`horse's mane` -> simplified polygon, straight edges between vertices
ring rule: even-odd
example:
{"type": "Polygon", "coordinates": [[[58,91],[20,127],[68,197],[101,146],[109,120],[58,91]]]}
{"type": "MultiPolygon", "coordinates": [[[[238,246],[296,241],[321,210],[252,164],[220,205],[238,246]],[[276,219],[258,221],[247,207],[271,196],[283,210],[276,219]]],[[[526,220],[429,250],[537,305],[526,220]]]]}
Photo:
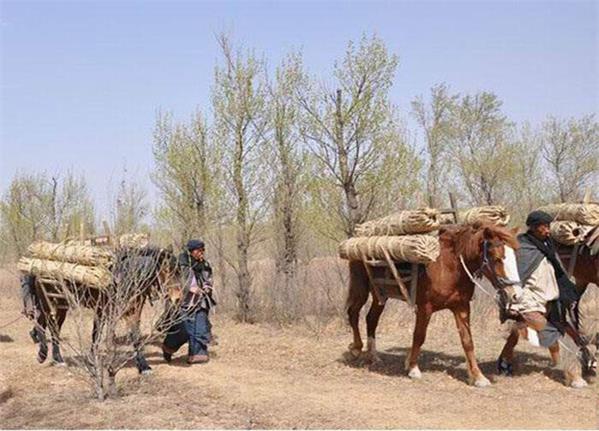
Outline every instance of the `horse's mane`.
{"type": "Polygon", "coordinates": [[[484,224],[473,226],[469,225],[455,226],[444,228],[440,231],[440,236],[450,240],[453,244],[456,254],[466,256],[475,256],[479,254],[480,250],[480,242],[482,238],[495,239],[499,240],[515,250],[519,248],[519,243],[514,233],[510,230],[506,228],[490,224],[484,224]]]}

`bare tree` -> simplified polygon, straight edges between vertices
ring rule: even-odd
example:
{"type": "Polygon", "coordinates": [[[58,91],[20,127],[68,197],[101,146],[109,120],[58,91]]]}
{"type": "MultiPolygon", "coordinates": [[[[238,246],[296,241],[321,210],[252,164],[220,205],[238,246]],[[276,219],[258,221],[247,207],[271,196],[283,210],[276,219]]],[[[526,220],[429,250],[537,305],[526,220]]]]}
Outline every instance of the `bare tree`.
{"type": "Polygon", "coordinates": [[[268,198],[266,194],[271,175],[266,164],[270,157],[265,140],[268,119],[266,101],[267,93],[264,63],[251,52],[244,55],[240,50],[234,51],[226,35],[220,35],[218,39],[224,63],[216,68],[212,99],[215,118],[215,128],[218,141],[224,149],[225,179],[232,197],[231,207],[234,213],[233,219],[236,232],[237,258],[235,263],[231,262],[237,276],[238,320],[249,321],[252,317],[250,291],[251,293],[252,279],[248,264],[250,247],[256,238],[258,224],[264,217],[268,208],[268,198]]]}
{"type": "MultiPolygon", "coordinates": [[[[141,250],[128,250],[123,267],[115,273],[114,281],[103,287],[83,285],[67,276],[53,281],[44,280],[51,292],[62,297],[54,306],[59,307],[63,304],[68,307],[67,329],[70,335],[59,339],[71,354],[68,358],[76,365],[70,369],[89,383],[96,397],[101,400],[118,396],[116,377],[120,370],[139,356],[148,344],[162,339],[170,329],[185,318],[185,314],[179,310],[180,281],[168,263],[160,257],[161,253],[148,253],[141,250]],[[150,296],[158,299],[149,305],[147,300],[150,296]],[[153,276],[160,277],[160,282],[153,282],[153,276]],[[93,311],[93,322],[90,318],[89,308],[93,311]]],[[[48,324],[52,333],[59,334],[60,329],[54,319],[49,319],[48,324]]],[[[97,266],[93,270],[108,272],[108,268],[97,266]]]]}
{"type": "Polygon", "coordinates": [[[316,188],[319,192],[338,188],[342,193],[342,203],[331,197],[326,199],[336,208],[344,234],[349,237],[353,235],[355,227],[369,216],[381,197],[389,194],[388,184],[392,178],[410,178],[401,169],[406,167],[403,158],[407,152],[394,107],[389,100],[389,92],[398,62],[397,56],[389,54],[382,40],[376,37],[363,37],[358,45],[350,42],[343,60],[335,65],[336,90],[331,91],[324,85],[316,85],[306,77],[302,89],[298,93],[298,99],[303,112],[302,133],[317,164],[314,170],[316,188]]]}
{"type": "Polygon", "coordinates": [[[459,96],[449,94],[449,87],[445,84],[439,84],[431,87],[430,101],[426,102],[422,96],[417,97],[412,103],[412,113],[424,133],[425,146],[427,155],[426,178],[426,190],[428,205],[434,208],[439,208],[442,203],[442,197],[448,176],[448,143],[451,130],[450,125],[451,112],[459,96]]]}
{"type": "Polygon", "coordinates": [[[599,126],[593,114],[578,119],[562,120],[551,117],[543,124],[542,137],[542,154],[546,162],[557,192],[557,198],[562,202],[581,198],[585,188],[591,184],[598,185],[599,159],[599,126]]]}

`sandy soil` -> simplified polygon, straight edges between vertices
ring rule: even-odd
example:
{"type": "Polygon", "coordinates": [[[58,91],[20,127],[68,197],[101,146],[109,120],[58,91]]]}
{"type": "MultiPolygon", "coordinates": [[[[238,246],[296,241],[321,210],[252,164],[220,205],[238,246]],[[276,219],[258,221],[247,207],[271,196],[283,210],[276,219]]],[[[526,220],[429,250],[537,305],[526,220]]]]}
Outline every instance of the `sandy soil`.
{"type": "MultiPolygon", "coordinates": [[[[411,329],[409,322],[398,323],[391,313],[386,313],[377,342],[383,363],[373,365],[348,357],[346,350],[351,335],[341,321],[316,330],[303,327],[278,328],[273,326],[237,324],[221,316],[214,323],[221,344],[213,349],[210,364],[189,366],[184,361],[185,350],[171,365],[164,363],[157,347],[151,346],[147,353],[155,374],[141,378],[131,366],[118,375],[121,398],[100,402],[92,399],[88,388],[70,368],[36,364],[34,346],[27,334],[30,325],[24,318],[0,331],[0,427],[5,428],[563,428],[599,428],[597,383],[579,391],[564,387],[560,371],[550,369],[548,355],[544,350],[520,345],[515,378],[499,378],[494,375],[494,361],[503,344],[504,332],[495,320],[478,319],[474,328],[477,354],[483,370],[493,382],[490,388],[478,389],[467,385],[465,363],[457,334],[451,316],[441,313],[434,317],[421,359],[422,380],[415,383],[405,376],[403,361],[410,345],[411,329]]],[[[20,309],[15,278],[0,277],[0,326],[17,317],[20,309]]]]}

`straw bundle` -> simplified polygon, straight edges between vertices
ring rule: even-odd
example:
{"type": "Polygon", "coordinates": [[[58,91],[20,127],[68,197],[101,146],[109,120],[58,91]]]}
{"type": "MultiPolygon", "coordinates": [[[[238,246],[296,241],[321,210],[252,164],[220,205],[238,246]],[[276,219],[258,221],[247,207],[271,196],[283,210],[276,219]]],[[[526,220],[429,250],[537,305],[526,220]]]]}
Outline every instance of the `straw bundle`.
{"type": "Polygon", "coordinates": [[[559,220],[574,221],[582,225],[590,225],[592,226],[599,225],[599,204],[595,203],[573,204],[554,204],[541,207],[539,209],[552,215],[555,220],[559,220]]]}
{"type": "Polygon", "coordinates": [[[459,213],[459,220],[465,224],[472,225],[488,223],[499,226],[505,226],[509,223],[510,217],[505,208],[501,206],[484,206],[482,207],[475,207],[459,213]]]}
{"type": "Polygon", "coordinates": [[[387,250],[392,260],[397,261],[402,261],[414,263],[428,263],[436,260],[440,252],[440,246],[437,237],[429,235],[407,235],[405,236],[388,236],[356,237],[343,241],[339,246],[338,251],[341,258],[349,260],[362,260],[363,257],[369,259],[385,259],[385,255],[384,250],[387,250]]]}
{"type": "Polygon", "coordinates": [[[135,248],[144,248],[148,246],[149,242],[149,235],[142,233],[132,233],[126,234],[121,235],[118,239],[118,243],[120,247],[135,248]]]}
{"type": "Polygon", "coordinates": [[[583,241],[586,236],[593,228],[594,226],[582,225],[573,221],[557,221],[552,223],[550,227],[551,231],[551,235],[554,240],[565,245],[573,245],[583,241]]]}
{"type": "Polygon", "coordinates": [[[430,232],[439,228],[439,224],[440,214],[438,210],[429,208],[423,208],[416,210],[410,210],[402,211],[377,219],[366,222],[356,227],[356,236],[382,236],[395,235],[418,234],[430,232]]]}
{"type": "Polygon", "coordinates": [[[60,281],[69,281],[100,289],[106,288],[111,282],[112,278],[110,272],[104,268],[99,266],[92,267],[65,262],[59,262],[50,260],[22,257],[18,262],[17,267],[19,271],[32,274],[39,277],[60,281]]]}
{"type": "Polygon", "coordinates": [[[73,243],[62,243],[56,244],[42,241],[32,243],[27,249],[33,258],[81,264],[82,265],[94,266],[98,265],[103,266],[108,266],[112,261],[113,256],[111,252],[104,248],[86,245],[80,245],[73,243]]]}

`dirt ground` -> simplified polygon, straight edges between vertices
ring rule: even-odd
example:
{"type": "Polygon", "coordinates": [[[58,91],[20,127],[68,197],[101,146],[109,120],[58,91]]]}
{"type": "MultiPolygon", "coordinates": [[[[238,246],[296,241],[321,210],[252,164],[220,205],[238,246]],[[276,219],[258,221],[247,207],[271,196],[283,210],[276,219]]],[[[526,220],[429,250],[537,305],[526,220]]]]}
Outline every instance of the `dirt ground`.
{"type": "MultiPolygon", "coordinates": [[[[411,339],[411,321],[399,321],[389,312],[384,317],[377,343],[383,363],[372,365],[351,358],[345,353],[351,337],[343,322],[337,321],[327,326],[299,326],[284,328],[267,325],[237,324],[226,318],[217,316],[214,327],[221,344],[213,349],[211,361],[205,365],[188,366],[184,361],[185,351],[170,365],[163,362],[158,347],[152,346],[146,351],[154,372],[150,377],[139,377],[133,365],[118,375],[121,398],[101,402],[92,399],[88,387],[70,368],[36,364],[34,346],[27,333],[30,325],[24,318],[0,331],[0,428],[579,428],[599,428],[597,383],[579,391],[563,386],[561,372],[550,368],[547,351],[522,344],[518,348],[518,364],[513,378],[499,378],[494,373],[495,360],[503,344],[505,333],[494,317],[487,322],[478,319],[473,329],[480,366],[493,383],[489,388],[479,389],[467,385],[465,363],[451,315],[443,313],[434,316],[420,362],[423,380],[415,382],[406,377],[403,364],[411,339]]],[[[18,317],[20,305],[15,277],[3,275],[0,279],[0,326],[18,317]]]]}

